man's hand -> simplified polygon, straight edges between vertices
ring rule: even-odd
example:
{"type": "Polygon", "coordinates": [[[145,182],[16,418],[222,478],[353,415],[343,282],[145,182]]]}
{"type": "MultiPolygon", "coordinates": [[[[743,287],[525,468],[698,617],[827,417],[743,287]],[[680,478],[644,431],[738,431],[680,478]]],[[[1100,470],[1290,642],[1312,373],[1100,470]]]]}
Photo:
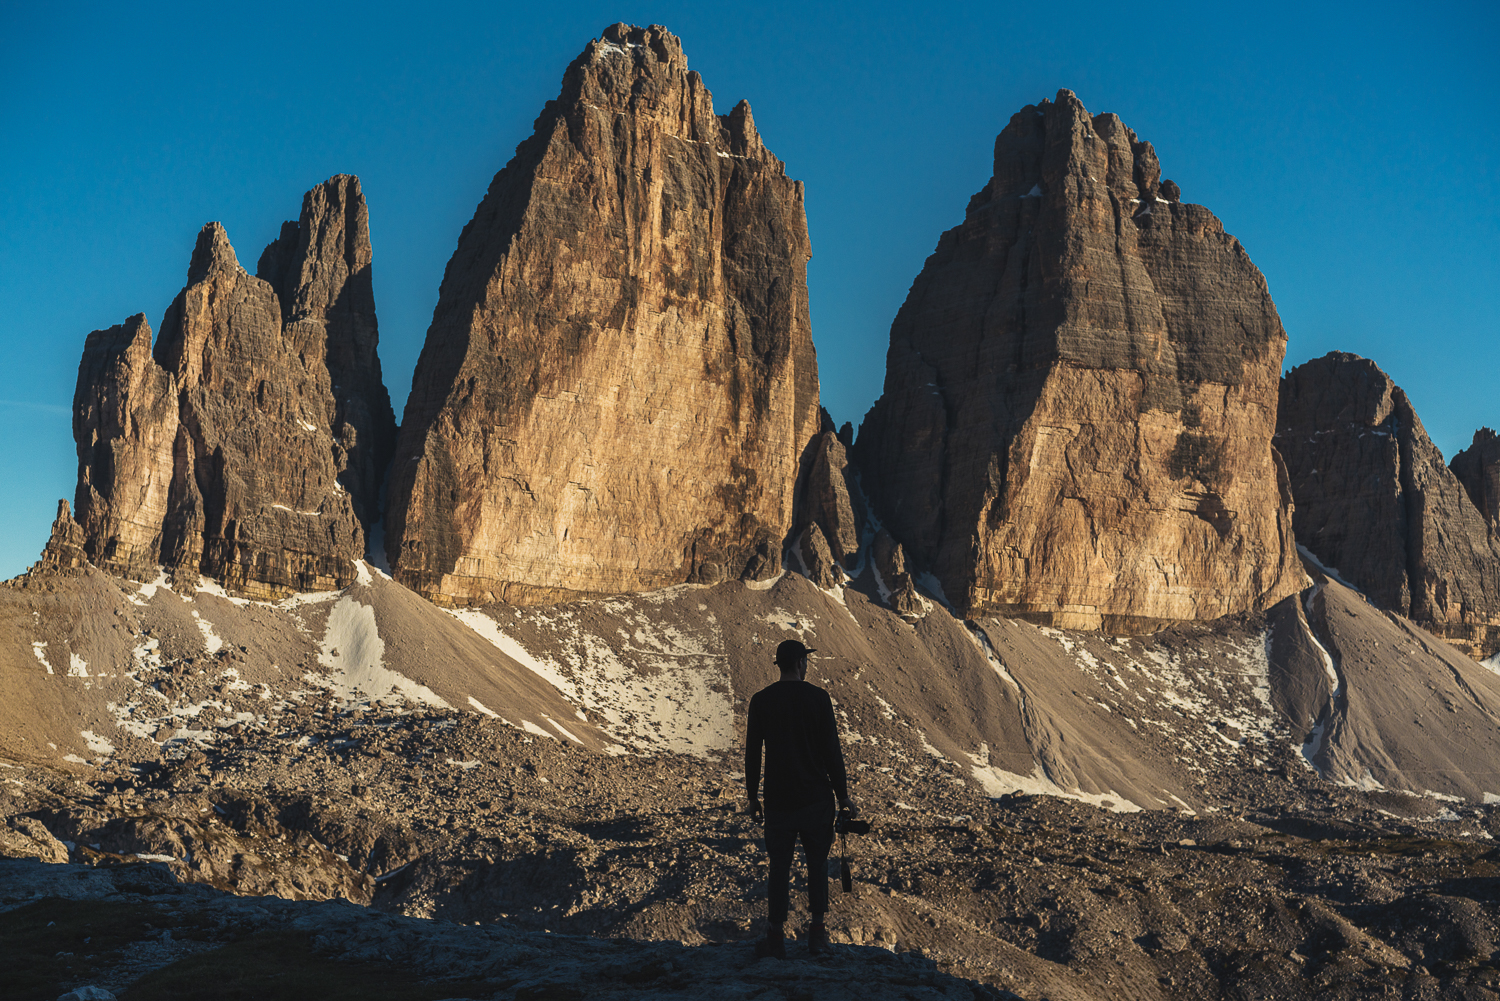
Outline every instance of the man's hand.
{"type": "Polygon", "coordinates": [[[840,809],[849,813],[849,819],[856,819],[859,815],[859,809],[851,799],[847,797],[839,801],[840,809]]]}
{"type": "Polygon", "coordinates": [[[758,817],[762,815],[762,807],[759,798],[751,797],[745,810],[745,814],[752,817],[758,817]]]}

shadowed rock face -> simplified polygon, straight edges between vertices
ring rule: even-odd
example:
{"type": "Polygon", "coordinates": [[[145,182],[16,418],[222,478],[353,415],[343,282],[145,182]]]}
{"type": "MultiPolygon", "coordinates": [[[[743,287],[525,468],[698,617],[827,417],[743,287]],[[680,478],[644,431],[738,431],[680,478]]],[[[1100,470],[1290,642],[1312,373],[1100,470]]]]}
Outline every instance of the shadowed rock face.
{"type": "Polygon", "coordinates": [[[394,430],[388,398],[380,381],[369,267],[368,219],[357,179],[340,175],[307,194],[300,223],[288,223],[261,260],[269,280],[250,276],[240,265],[221,225],[210,222],[199,234],[185,287],[168,309],[156,344],[143,314],[87,338],[74,400],[74,430],[80,461],[76,505],[86,553],[102,569],[128,576],[150,576],[160,564],[171,572],[204,573],[257,597],[343,586],[354,578],[353,560],[364,556],[364,523],[378,513],[378,487],[394,430]]]}
{"type": "Polygon", "coordinates": [[[305,193],[299,221],[284,223],[279,239],[267,246],[258,263],[257,276],[271,284],[280,300],[286,342],[311,365],[324,364],[330,379],[335,408],[327,421],[339,450],[339,482],[349,491],[357,514],[366,527],[379,519],[379,490],[395,444],[396,426],[377,351],[378,335],[371,271],[372,254],[367,206],[357,176],[339,175],[305,193]]]}
{"type": "Polygon", "coordinates": [[[1337,351],[1289,371],[1281,387],[1276,446],[1285,458],[1296,504],[1295,525],[1298,542],[1343,579],[1360,588],[1377,605],[1401,613],[1474,656],[1486,657],[1500,649],[1500,543],[1493,516],[1496,449],[1493,431],[1479,431],[1471,448],[1455,456],[1451,470],[1429,438],[1404,392],[1370,360],[1337,351]]]}
{"type": "Polygon", "coordinates": [[[1462,484],[1470,499],[1493,531],[1500,526],[1500,435],[1490,428],[1482,428],[1475,432],[1470,448],[1458,452],[1450,462],[1449,467],[1462,484]]]}
{"type": "Polygon", "coordinates": [[[699,75],[689,70],[678,39],[663,29],[614,25],[567,68],[559,99],[548,103],[512,161],[497,174],[449,263],[406,409],[390,482],[387,551],[398,580],[436,601],[531,603],[775,573],[793,521],[793,497],[801,454],[818,427],[816,362],[808,325],[805,267],[810,252],[801,187],[761,142],[746,103],[719,118],[699,75]]]}
{"type": "Polygon", "coordinates": [[[1208,619],[1276,603],[1305,580],[1294,550],[1284,472],[1271,444],[1279,368],[1287,340],[1262,276],[1209,210],[1181,202],[1177,185],[1162,181],[1155,152],[1112,114],[1090,116],[1072,92],[1060,91],[1057,100],[1022,109],[996,140],[993,178],[970,202],[964,223],[943,235],[892,326],[884,393],[866,418],[856,448],[866,486],[884,522],[918,564],[931,567],[954,605],[970,613],[995,612],[1059,625],[1127,632],[1172,620],[1208,619]]]}

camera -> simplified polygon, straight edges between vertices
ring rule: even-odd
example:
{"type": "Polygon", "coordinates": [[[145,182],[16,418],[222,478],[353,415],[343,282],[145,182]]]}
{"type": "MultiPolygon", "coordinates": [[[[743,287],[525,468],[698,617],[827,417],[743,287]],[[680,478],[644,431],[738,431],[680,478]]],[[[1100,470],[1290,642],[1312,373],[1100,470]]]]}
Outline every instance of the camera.
{"type": "Polygon", "coordinates": [[[848,834],[864,835],[869,833],[871,826],[868,821],[852,819],[848,811],[840,810],[837,816],[835,827],[836,833],[841,835],[848,834]]]}

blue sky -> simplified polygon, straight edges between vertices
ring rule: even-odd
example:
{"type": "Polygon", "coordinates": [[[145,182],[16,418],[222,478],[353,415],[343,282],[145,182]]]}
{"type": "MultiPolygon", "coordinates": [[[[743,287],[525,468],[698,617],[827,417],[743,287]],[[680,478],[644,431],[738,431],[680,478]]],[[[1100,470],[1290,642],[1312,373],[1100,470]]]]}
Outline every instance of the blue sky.
{"type": "Polygon", "coordinates": [[[564,66],[609,22],[662,23],[679,35],[722,112],[748,98],[765,142],[805,184],[813,253],[808,280],[825,404],[838,422],[858,422],[880,391],[889,324],[926,256],[988,177],[993,139],[1015,110],[1069,87],[1093,113],[1113,111],[1158,149],[1165,175],[1220,217],[1266,275],[1289,335],[1289,366],[1338,348],[1373,358],[1407,390],[1436,443],[1450,458],[1480,425],[1500,426],[1500,133],[1493,118],[1500,92],[1495,4],[1226,5],[1008,4],[466,4],[435,1],[417,5],[0,5],[0,304],[0,579],[22,571],[41,549],[59,497],[72,498],[76,466],[69,411],[84,336],[144,311],[154,326],[183,283],[195,234],[205,221],[221,220],[248,268],[312,185],[339,171],[359,174],[370,206],[382,361],[399,416],[448,256],[483,192],[559,85],[564,66]]]}

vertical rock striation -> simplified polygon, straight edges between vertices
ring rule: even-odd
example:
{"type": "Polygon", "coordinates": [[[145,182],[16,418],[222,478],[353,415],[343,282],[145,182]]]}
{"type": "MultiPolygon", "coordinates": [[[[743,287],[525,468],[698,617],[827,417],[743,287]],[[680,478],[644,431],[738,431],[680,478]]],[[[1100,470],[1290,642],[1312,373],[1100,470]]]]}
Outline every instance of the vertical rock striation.
{"type": "Polygon", "coordinates": [[[884,392],[866,418],[855,447],[868,495],[912,559],[936,573],[950,602],[967,613],[1000,613],[1063,626],[1129,632],[1172,620],[1205,619],[1269,606],[1301,586],[1283,467],[1271,445],[1279,369],[1287,341],[1264,280],[1240,245],[1205,207],[1182,203],[1176,184],[1162,180],[1155,151],[1111,114],[1091,116],[1072,93],[1060,90],[1056,100],[1022,109],[996,139],[993,178],[970,202],[964,223],[942,235],[892,326],[884,392]]]}
{"type": "Polygon", "coordinates": [[[288,225],[262,258],[264,280],[242,269],[221,225],[211,222],[199,233],[185,287],[168,309],[153,349],[151,328],[142,315],[87,337],[74,402],[74,432],[80,461],[76,503],[84,550],[98,567],[127,576],[149,577],[159,565],[174,573],[207,574],[238,590],[260,597],[341,586],[354,578],[353,560],[363,556],[366,523],[378,513],[378,487],[394,430],[388,398],[379,380],[366,209],[356,179],[340,176],[307,194],[300,223],[288,225]]]}
{"type": "Polygon", "coordinates": [[[614,25],[568,66],[559,99],[548,103],[511,162],[495,176],[448,265],[406,409],[390,480],[387,551],[398,580],[438,602],[532,602],[775,573],[790,529],[800,456],[818,426],[816,361],[808,325],[805,272],[809,249],[801,187],[761,142],[746,102],[720,118],[698,74],[689,71],[678,39],[663,29],[614,25]]]}
{"type": "Polygon", "coordinates": [[[1455,457],[1450,470],[1403,392],[1373,361],[1337,351],[1288,371],[1281,388],[1276,445],[1286,462],[1296,506],[1295,527],[1298,542],[1340,578],[1361,589],[1372,602],[1410,618],[1475,657],[1486,657],[1500,649],[1500,541],[1493,513],[1496,452],[1495,434],[1485,429],[1476,434],[1473,446],[1455,457]]]}
{"type": "Polygon", "coordinates": [[[299,221],[284,223],[280,237],[264,250],[257,267],[257,276],[272,285],[280,301],[286,342],[312,367],[325,366],[330,377],[334,406],[324,423],[331,429],[338,448],[339,482],[348,490],[361,523],[367,527],[379,519],[380,489],[395,446],[396,426],[378,355],[378,333],[373,290],[368,210],[357,176],[337,175],[305,194],[299,221]]]}

